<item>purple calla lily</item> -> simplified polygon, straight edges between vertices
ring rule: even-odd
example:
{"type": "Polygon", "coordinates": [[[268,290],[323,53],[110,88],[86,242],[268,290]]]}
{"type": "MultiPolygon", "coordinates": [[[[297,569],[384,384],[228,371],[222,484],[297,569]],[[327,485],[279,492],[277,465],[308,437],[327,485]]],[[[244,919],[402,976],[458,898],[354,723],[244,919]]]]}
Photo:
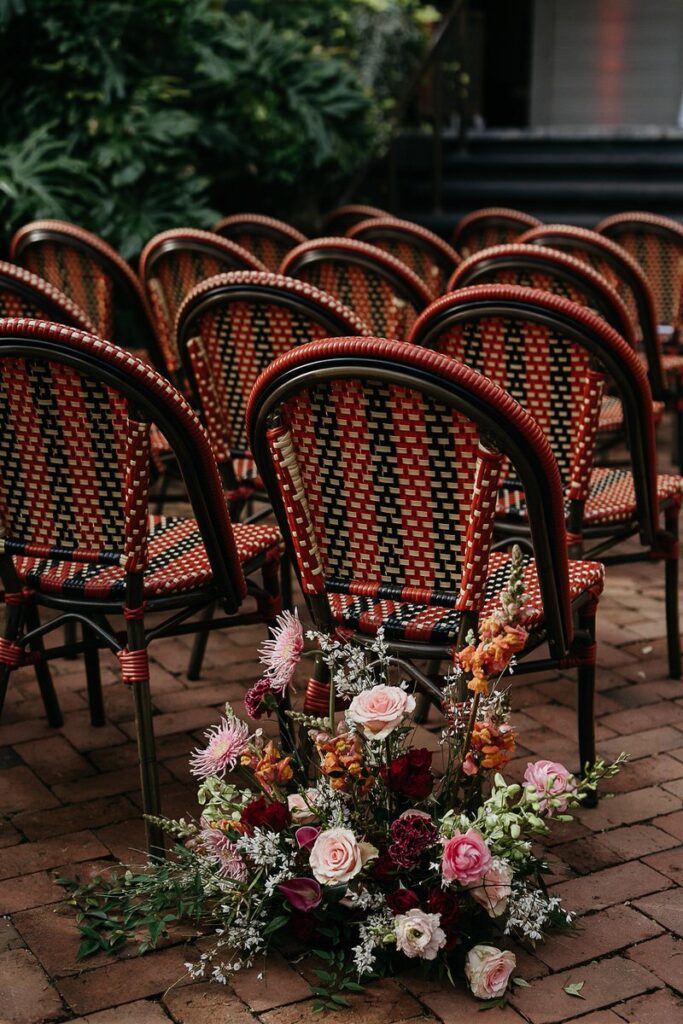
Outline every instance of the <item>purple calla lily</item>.
{"type": "Polygon", "coordinates": [[[309,850],[313,846],[321,831],[319,827],[311,826],[301,826],[295,833],[295,839],[300,849],[309,850]]]}
{"type": "Polygon", "coordinates": [[[322,900],[322,889],[318,882],[311,878],[303,877],[291,879],[277,885],[278,889],[296,910],[308,912],[319,906],[322,900]]]}

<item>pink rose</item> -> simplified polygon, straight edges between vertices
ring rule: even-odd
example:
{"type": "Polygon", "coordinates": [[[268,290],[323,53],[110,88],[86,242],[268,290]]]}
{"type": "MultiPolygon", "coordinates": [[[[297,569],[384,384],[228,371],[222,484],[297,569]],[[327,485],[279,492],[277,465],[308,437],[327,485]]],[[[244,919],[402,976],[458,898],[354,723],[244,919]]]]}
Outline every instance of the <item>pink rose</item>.
{"type": "Polygon", "coordinates": [[[511,892],[511,885],[513,874],[511,867],[503,860],[495,858],[480,883],[474,886],[470,890],[473,899],[483,907],[491,918],[495,918],[500,916],[505,912],[511,892]]]}
{"type": "Polygon", "coordinates": [[[414,908],[405,913],[396,917],[394,921],[397,949],[410,958],[419,958],[427,960],[434,960],[438,952],[446,943],[446,934],[440,927],[440,915],[427,913],[418,908],[414,908]]]}
{"type": "Polygon", "coordinates": [[[562,813],[568,809],[568,797],[576,790],[577,786],[574,776],[560,763],[547,760],[540,760],[528,764],[524,776],[525,784],[534,787],[539,798],[539,810],[551,817],[556,810],[562,813]],[[551,803],[548,798],[549,796],[553,798],[551,803]]]}
{"type": "Polygon", "coordinates": [[[367,859],[378,852],[367,844],[359,844],[352,831],[345,828],[333,828],[320,833],[312,847],[310,857],[310,866],[316,880],[322,884],[333,885],[346,883],[358,873],[367,859]]]}
{"type": "Polygon", "coordinates": [[[305,796],[299,793],[290,794],[287,798],[287,802],[293,823],[299,825],[305,825],[309,824],[317,819],[317,815],[311,806],[318,795],[316,790],[308,789],[305,796]]]}
{"type": "Polygon", "coordinates": [[[491,866],[492,858],[489,850],[482,836],[477,830],[471,828],[465,833],[455,833],[453,837],[445,842],[442,859],[442,873],[444,880],[449,882],[456,881],[465,886],[480,882],[491,866]]]}
{"type": "Polygon", "coordinates": [[[404,717],[415,709],[415,698],[397,686],[379,684],[354,696],[346,713],[347,719],[362,731],[367,739],[383,740],[401,723],[404,717]]]}
{"type": "Polygon", "coordinates": [[[474,947],[467,954],[464,971],[473,995],[480,999],[493,999],[503,995],[508,985],[510,976],[516,965],[516,958],[514,954],[508,951],[504,952],[495,947],[482,944],[474,947]]]}

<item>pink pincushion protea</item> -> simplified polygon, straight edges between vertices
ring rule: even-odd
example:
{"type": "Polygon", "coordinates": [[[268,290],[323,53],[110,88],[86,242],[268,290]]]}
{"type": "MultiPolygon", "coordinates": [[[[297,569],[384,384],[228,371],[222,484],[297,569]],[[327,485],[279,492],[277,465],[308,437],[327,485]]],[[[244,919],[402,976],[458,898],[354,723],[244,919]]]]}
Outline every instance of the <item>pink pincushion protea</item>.
{"type": "Polygon", "coordinates": [[[219,725],[211,727],[205,734],[208,740],[207,746],[202,750],[198,749],[194,751],[190,759],[191,772],[197,777],[204,778],[214,775],[224,776],[226,771],[232,769],[246,746],[249,736],[249,725],[232,716],[227,718],[223,717],[219,725]]]}
{"type": "Polygon", "coordinates": [[[220,877],[232,879],[238,881],[245,881],[247,877],[247,866],[239,854],[234,844],[219,828],[210,827],[202,817],[201,822],[203,827],[199,835],[199,839],[206,852],[217,868],[217,873],[220,877]]]}
{"type": "Polygon", "coordinates": [[[290,684],[300,659],[304,644],[303,630],[297,614],[286,611],[276,618],[276,626],[271,628],[271,637],[262,644],[260,650],[260,660],[266,667],[265,675],[270,679],[272,690],[282,695],[290,684]]]}

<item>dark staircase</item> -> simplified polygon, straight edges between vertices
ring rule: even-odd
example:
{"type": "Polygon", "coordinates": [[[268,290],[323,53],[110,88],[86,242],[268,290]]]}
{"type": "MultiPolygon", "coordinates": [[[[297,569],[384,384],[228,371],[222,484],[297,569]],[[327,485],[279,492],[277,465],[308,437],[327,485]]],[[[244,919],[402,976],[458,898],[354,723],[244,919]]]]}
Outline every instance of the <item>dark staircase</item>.
{"type": "Polygon", "coordinates": [[[508,206],[529,212],[545,222],[563,222],[591,227],[604,216],[626,210],[646,210],[683,220],[683,131],[654,132],[616,137],[563,134],[552,135],[511,131],[478,133],[462,144],[455,134],[444,135],[441,146],[440,175],[435,175],[435,148],[432,136],[406,131],[395,142],[394,208],[399,215],[414,220],[448,237],[458,219],[471,210],[484,206],[508,206]]]}

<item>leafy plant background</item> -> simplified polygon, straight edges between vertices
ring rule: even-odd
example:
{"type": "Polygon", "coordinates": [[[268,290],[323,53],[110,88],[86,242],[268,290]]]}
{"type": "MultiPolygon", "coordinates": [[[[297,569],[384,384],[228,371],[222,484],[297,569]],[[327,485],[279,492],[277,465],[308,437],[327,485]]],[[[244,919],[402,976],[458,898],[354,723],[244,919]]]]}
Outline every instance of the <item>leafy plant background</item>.
{"type": "Polygon", "coordinates": [[[343,181],[387,143],[393,104],[420,53],[436,11],[416,0],[123,0],[0,0],[0,45],[5,59],[0,87],[0,224],[5,237],[30,218],[63,217],[99,233],[131,258],[155,232],[175,225],[208,226],[221,214],[249,207],[305,223],[335,198],[343,181]]]}

